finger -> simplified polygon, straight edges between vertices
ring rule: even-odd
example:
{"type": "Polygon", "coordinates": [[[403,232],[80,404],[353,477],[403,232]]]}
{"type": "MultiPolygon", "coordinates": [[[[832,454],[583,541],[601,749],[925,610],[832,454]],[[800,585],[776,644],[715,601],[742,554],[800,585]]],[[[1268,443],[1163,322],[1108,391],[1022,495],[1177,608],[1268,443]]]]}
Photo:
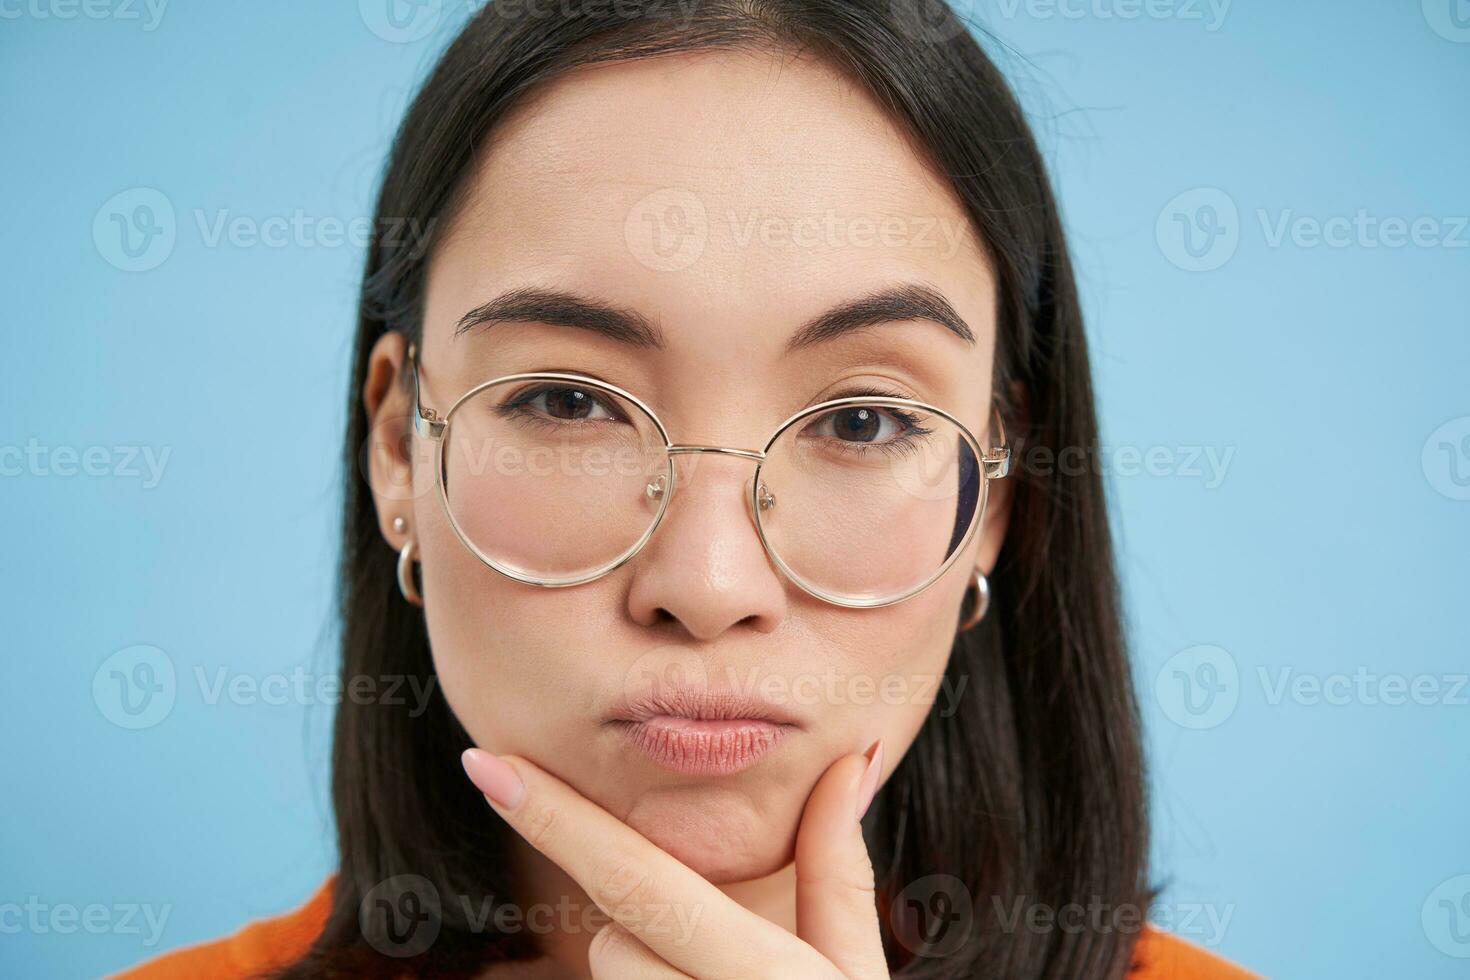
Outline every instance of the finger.
{"type": "Polygon", "coordinates": [[[464,768],[491,805],[530,844],[569,874],[602,910],[670,964],[693,976],[728,976],[750,971],[751,964],[780,964],[788,974],[816,977],[833,974],[833,966],[797,937],[737,903],[691,869],[555,777],[519,756],[497,757],[476,748],[464,752],[464,768]]]}
{"type": "Polygon", "coordinates": [[[689,975],[671,966],[632,934],[615,922],[606,924],[594,937],[588,951],[589,966],[593,980],[692,980],[689,975]]]}
{"type": "Polygon", "coordinates": [[[871,860],[861,833],[860,819],[881,780],[883,760],[881,739],[864,756],[848,755],[830,766],[809,797],[798,832],[796,848],[797,935],[834,963],[846,977],[862,979],[889,976],[881,939],[871,860]]]}

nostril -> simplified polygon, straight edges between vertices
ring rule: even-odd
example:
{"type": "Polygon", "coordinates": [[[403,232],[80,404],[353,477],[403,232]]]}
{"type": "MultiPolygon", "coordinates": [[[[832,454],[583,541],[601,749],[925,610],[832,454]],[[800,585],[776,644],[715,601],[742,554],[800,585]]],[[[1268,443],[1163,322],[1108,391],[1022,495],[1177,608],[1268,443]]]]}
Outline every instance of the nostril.
{"type": "MultiPolygon", "coordinates": [[[[665,607],[656,607],[652,614],[653,622],[648,625],[671,624],[685,624],[682,620],[665,607]]],[[[731,625],[736,626],[748,626],[759,627],[762,617],[758,614],[753,613],[742,617],[731,625]]]]}

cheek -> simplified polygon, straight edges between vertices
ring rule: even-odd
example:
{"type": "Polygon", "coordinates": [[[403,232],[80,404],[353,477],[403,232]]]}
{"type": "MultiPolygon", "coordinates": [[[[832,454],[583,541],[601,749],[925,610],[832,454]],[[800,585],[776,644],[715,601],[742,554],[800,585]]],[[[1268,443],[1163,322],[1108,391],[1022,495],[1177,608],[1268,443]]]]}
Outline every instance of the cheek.
{"type": "Polygon", "coordinates": [[[569,715],[588,712],[592,706],[582,669],[592,637],[578,634],[575,625],[593,619],[589,603],[608,601],[595,589],[545,590],[514,581],[485,566],[458,539],[440,512],[422,520],[419,547],[427,626],[435,669],[447,701],[476,744],[495,752],[523,754],[536,759],[559,752],[558,739],[571,739],[574,726],[564,723],[569,715]]]}
{"type": "Polygon", "coordinates": [[[874,738],[883,737],[890,771],[907,749],[929,713],[945,703],[944,675],[952,649],[965,580],[960,574],[948,575],[925,592],[893,605],[864,610],[807,609],[804,628],[810,632],[811,649],[825,651],[823,675],[789,680],[789,695],[799,703],[810,706],[820,721],[819,738],[827,762],[846,752],[863,750],[874,738]]]}
{"type": "Polygon", "coordinates": [[[855,674],[880,680],[896,675],[944,672],[954,639],[960,605],[967,582],[952,569],[945,577],[925,591],[899,603],[865,610],[814,610],[811,628],[820,635],[823,646],[836,651],[842,665],[855,674]]]}

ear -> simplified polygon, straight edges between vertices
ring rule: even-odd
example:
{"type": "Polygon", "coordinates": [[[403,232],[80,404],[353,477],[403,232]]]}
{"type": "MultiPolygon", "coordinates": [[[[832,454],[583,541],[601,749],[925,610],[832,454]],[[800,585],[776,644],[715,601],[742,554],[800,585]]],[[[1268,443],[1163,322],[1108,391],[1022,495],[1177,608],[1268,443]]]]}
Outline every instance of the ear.
{"type": "Polygon", "coordinates": [[[413,408],[411,388],[403,380],[406,368],[407,340],[401,332],[387,331],[377,340],[369,354],[362,390],[362,404],[367,420],[367,435],[359,458],[373,494],[381,534],[393,550],[400,550],[413,534],[415,493],[414,437],[411,422],[413,408]],[[402,531],[393,529],[394,518],[401,518],[406,526],[402,531]]]}
{"type": "MultiPolygon", "coordinates": [[[[977,535],[978,543],[974,565],[987,577],[993,571],[1007,531],[1019,476],[1019,464],[1022,454],[1016,435],[1024,431],[1028,403],[1027,392],[1020,382],[1011,385],[1008,399],[1001,403],[1000,409],[1006,432],[1006,444],[1011,450],[1011,467],[1007,477],[989,480],[983,524],[977,535]]],[[[992,422],[982,442],[989,450],[1000,446],[1000,435],[992,422]]]]}

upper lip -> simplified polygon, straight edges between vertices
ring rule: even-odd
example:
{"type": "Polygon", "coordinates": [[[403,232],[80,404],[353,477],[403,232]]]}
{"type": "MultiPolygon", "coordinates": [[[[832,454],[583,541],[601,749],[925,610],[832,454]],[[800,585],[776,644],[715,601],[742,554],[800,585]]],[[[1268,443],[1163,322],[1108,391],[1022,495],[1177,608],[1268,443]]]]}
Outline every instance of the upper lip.
{"type": "Polygon", "coordinates": [[[625,699],[614,712],[613,720],[641,722],[660,716],[712,721],[759,720],[775,724],[796,725],[796,719],[779,705],[737,693],[713,693],[668,686],[664,686],[659,690],[625,699]]]}

